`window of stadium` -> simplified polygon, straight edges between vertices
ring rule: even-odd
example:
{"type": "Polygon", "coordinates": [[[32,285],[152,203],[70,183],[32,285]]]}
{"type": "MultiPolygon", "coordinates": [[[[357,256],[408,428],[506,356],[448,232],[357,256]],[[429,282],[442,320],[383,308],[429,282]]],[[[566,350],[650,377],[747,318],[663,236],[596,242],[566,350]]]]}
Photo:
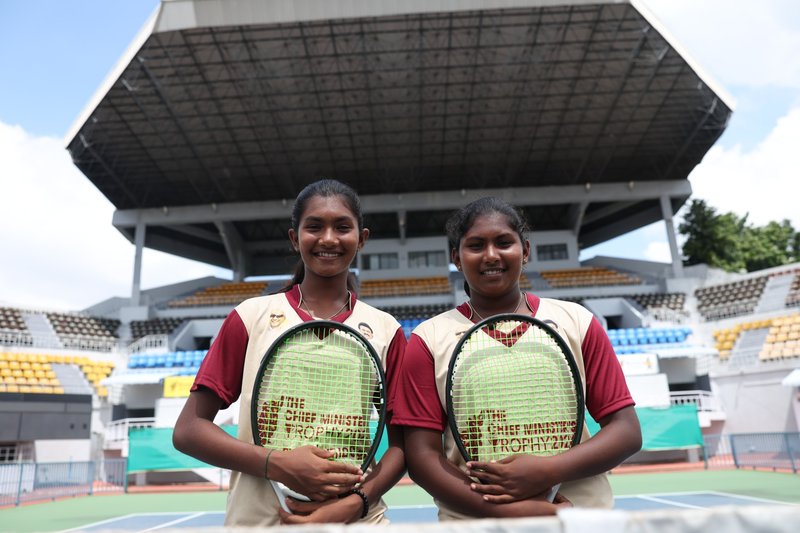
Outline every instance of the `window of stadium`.
{"type": "Polygon", "coordinates": [[[537,261],[546,261],[565,260],[569,258],[568,256],[567,245],[563,243],[556,244],[536,245],[537,261]]]}
{"type": "Polygon", "coordinates": [[[29,462],[33,461],[33,448],[32,443],[4,443],[0,445],[0,464],[6,463],[23,462],[29,462]]]}
{"type": "Polygon", "coordinates": [[[408,256],[409,268],[432,267],[442,267],[446,265],[446,257],[444,251],[411,251],[408,256]]]}
{"type": "Polygon", "coordinates": [[[399,268],[399,258],[397,253],[379,253],[377,254],[367,254],[363,256],[362,263],[362,268],[365,270],[378,270],[395,269],[399,268]]]}

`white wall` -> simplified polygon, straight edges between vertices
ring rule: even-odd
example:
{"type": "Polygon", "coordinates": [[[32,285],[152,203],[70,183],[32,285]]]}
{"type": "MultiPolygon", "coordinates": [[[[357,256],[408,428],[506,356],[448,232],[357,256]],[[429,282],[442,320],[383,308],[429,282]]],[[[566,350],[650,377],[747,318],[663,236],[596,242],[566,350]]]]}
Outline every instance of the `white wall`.
{"type": "Polygon", "coordinates": [[[576,236],[570,231],[562,230],[560,231],[535,231],[528,234],[528,238],[531,244],[531,259],[527,270],[537,271],[576,268],[580,267],[579,258],[579,253],[576,236]],[[568,256],[567,260],[547,261],[537,261],[536,245],[560,244],[561,243],[566,244],[568,256]]]}
{"type": "Polygon", "coordinates": [[[449,264],[449,254],[447,241],[442,228],[443,236],[409,239],[403,245],[399,239],[383,239],[369,240],[359,255],[358,262],[360,280],[389,279],[396,279],[408,277],[430,277],[447,275],[449,271],[447,264],[441,267],[419,268],[411,269],[408,264],[408,258],[409,252],[420,251],[440,251],[445,254],[445,261],[449,264]],[[362,255],[379,254],[382,253],[398,253],[398,269],[368,270],[361,269],[362,255]]]}
{"type": "Polygon", "coordinates": [[[60,439],[58,440],[38,440],[34,442],[36,462],[41,463],[54,462],[87,461],[91,460],[91,439],[60,439]]]}
{"type": "Polygon", "coordinates": [[[712,377],[712,387],[721,404],[726,416],[725,433],[776,432],[798,432],[798,424],[793,407],[793,388],[779,385],[788,372],[784,368],[760,372],[737,373],[725,376],[712,377]]]}

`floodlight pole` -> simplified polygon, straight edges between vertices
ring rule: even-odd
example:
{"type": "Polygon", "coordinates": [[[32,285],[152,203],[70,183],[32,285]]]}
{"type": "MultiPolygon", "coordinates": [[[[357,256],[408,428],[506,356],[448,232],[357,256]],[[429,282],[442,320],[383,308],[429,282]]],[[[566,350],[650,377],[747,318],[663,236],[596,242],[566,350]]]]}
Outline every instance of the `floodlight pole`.
{"type": "Polygon", "coordinates": [[[135,251],[133,281],[130,306],[137,307],[140,305],[140,292],[141,276],[142,256],[145,239],[146,227],[140,217],[136,224],[134,237],[135,251]]]}
{"type": "Polygon", "coordinates": [[[662,214],[666,227],[669,246],[671,254],[672,262],[673,277],[678,278],[683,276],[682,258],[678,248],[673,220],[673,216],[671,200],[669,196],[663,195],[660,198],[662,214]]]}

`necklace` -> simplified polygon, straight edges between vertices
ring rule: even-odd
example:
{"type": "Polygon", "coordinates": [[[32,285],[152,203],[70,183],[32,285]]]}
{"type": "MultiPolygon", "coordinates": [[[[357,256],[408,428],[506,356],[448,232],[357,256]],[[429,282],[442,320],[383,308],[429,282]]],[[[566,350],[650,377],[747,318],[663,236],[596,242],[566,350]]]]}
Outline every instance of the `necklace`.
{"type": "MultiPolygon", "coordinates": [[[[485,319],[473,306],[469,300],[467,302],[472,314],[476,315],[481,321],[485,319]]],[[[524,293],[520,290],[520,299],[517,304],[512,313],[516,311],[522,304],[524,300],[524,293]]]]}
{"type": "Polygon", "coordinates": [[[323,320],[329,320],[335,316],[339,314],[349,307],[351,300],[351,293],[348,289],[346,299],[344,305],[331,315],[326,318],[320,317],[316,317],[308,306],[307,302],[305,301],[301,290],[298,284],[298,291],[300,295],[300,299],[298,305],[299,308],[304,308],[313,318],[317,318],[323,320]]]}

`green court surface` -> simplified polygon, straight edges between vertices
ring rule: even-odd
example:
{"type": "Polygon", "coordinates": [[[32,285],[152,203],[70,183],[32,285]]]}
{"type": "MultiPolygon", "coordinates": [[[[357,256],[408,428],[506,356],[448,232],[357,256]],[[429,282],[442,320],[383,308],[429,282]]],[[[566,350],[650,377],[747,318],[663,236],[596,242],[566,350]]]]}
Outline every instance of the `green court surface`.
{"type": "MultiPolygon", "coordinates": [[[[29,533],[37,532],[50,533],[80,527],[121,516],[139,513],[225,511],[226,492],[170,492],[166,493],[145,493],[81,497],[0,509],[0,532],[29,533]]],[[[715,491],[786,503],[800,503],[800,474],[736,470],[668,473],[614,474],[610,476],[615,496],[622,497],[637,495],[686,492],[690,497],[692,492],[715,491]]],[[[394,488],[384,498],[390,507],[403,506],[432,505],[432,500],[422,489],[414,485],[402,485],[394,488]]]]}

